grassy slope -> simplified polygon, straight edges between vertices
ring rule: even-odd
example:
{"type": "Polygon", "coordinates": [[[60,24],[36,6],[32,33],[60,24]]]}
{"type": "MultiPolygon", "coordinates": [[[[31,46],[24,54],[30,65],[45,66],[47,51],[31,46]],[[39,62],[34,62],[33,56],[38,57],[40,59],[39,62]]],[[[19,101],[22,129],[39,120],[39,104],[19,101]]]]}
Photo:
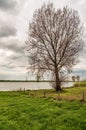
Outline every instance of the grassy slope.
{"type": "MultiPolygon", "coordinates": [[[[76,100],[69,101],[67,100],[63,100],[57,101],[59,100],[54,100],[51,98],[42,98],[42,96],[43,92],[38,99],[38,97],[31,96],[33,97],[29,97],[28,94],[33,95],[34,92],[32,91],[28,92],[0,92],[0,130],[86,130],[86,103],[82,103],[76,100]]],[[[83,88],[84,91],[86,88],[84,87],[81,88],[76,88],[66,89],[62,95],[77,94],[75,93],[79,94],[83,88]]],[[[53,91],[51,90],[46,92],[49,93],[50,96],[55,95],[57,94],[53,91]]],[[[37,91],[38,96],[41,91],[37,91]]]]}

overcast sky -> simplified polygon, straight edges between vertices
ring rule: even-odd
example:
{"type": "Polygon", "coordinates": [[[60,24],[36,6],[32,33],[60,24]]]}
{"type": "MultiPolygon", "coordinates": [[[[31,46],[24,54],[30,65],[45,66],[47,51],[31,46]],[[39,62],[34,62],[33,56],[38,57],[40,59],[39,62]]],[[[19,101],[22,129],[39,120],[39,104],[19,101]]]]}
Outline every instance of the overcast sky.
{"type": "MultiPolygon", "coordinates": [[[[61,8],[64,6],[68,5],[68,7],[78,10],[80,17],[85,29],[84,34],[84,38],[85,44],[84,49],[81,53],[79,58],[80,62],[74,68],[75,71],[81,72],[82,69],[82,72],[86,70],[86,0],[0,0],[0,79],[25,79],[26,77],[27,69],[26,69],[28,65],[28,60],[26,56],[25,55],[24,49],[25,45],[25,41],[27,37],[28,27],[29,21],[31,20],[34,10],[40,7],[41,7],[44,2],[46,3],[49,1],[53,2],[55,7],[57,8],[61,8]]],[[[30,76],[29,76],[30,78],[32,77],[30,76]]]]}

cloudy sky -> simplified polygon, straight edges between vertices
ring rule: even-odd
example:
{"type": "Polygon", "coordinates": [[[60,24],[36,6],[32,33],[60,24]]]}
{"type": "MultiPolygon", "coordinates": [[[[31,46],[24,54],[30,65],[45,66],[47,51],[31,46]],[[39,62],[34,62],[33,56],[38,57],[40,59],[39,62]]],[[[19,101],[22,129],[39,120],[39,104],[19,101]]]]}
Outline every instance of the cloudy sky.
{"type": "MultiPolygon", "coordinates": [[[[53,2],[55,7],[57,8],[61,8],[64,6],[68,5],[68,6],[77,10],[78,10],[81,20],[85,29],[84,34],[84,38],[83,36],[85,43],[84,49],[81,53],[79,58],[80,62],[74,68],[75,72],[80,73],[82,73],[86,71],[86,31],[86,0],[0,0],[0,79],[21,79],[25,79],[26,77],[27,69],[26,69],[28,65],[28,60],[26,56],[24,51],[25,45],[25,41],[27,37],[28,28],[28,24],[32,17],[34,10],[40,7],[41,7],[44,2],[46,3],[49,1],[53,2]]],[[[32,76],[27,77],[30,79],[31,77],[32,76]]]]}

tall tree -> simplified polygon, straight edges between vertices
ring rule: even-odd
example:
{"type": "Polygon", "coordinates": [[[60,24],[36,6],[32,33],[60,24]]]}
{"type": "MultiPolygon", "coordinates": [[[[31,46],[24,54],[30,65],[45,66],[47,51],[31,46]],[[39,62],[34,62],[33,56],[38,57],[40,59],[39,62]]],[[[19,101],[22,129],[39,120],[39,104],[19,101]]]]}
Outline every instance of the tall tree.
{"type": "Polygon", "coordinates": [[[33,18],[29,25],[28,38],[26,44],[27,42],[27,48],[29,60],[29,64],[31,69],[35,72],[39,71],[43,74],[47,72],[50,72],[52,75],[52,79],[56,80],[55,81],[55,88],[57,91],[61,90],[61,83],[60,74],[64,73],[66,71],[68,72],[77,62],[78,55],[80,51],[82,48],[83,42],[81,37],[82,33],[82,28],[78,13],[77,12],[76,10],[70,9],[68,7],[64,7],[61,11],[61,9],[57,9],[57,10],[54,8],[53,3],[48,3],[47,5],[45,4],[40,8],[34,12],[33,18]]]}

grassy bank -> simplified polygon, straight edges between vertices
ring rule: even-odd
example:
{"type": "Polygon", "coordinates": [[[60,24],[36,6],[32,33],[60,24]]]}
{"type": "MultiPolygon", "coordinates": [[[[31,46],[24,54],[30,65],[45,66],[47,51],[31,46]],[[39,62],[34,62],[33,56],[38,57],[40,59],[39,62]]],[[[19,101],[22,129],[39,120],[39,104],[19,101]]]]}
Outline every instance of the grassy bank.
{"type": "Polygon", "coordinates": [[[86,102],[86,87],[81,86],[83,87],[78,87],[64,88],[62,92],[58,93],[53,89],[47,90],[49,89],[45,90],[35,90],[21,91],[20,92],[25,94],[29,96],[30,97],[43,97],[50,98],[54,98],[58,100],[58,99],[61,100],[65,99],[68,100],[78,100],[79,101],[83,99],[83,97],[86,102]]]}
{"type": "MultiPolygon", "coordinates": [[[[49,98],[58,95],[54,90],[46,90],[47,94],[46,93],[46,98],[43,98],[44,92],[43,90],[39,90],[41,91],[36,91],[36,94],[34,91],[18,92],[0,92],[0,130],[86,130],[86,104],[85,102],[83,103],[76,99],[74,100],[66,100],[64,99],[60,100],[53,98],[49,98]]],[[[80,87],[78,88],[74,88],[66,89],[60,94],[66,96],[73,94],[73,96],[78,94],[82,91],[86,91],[86,89],[85,87],[81,88],[80,87]]]]}

